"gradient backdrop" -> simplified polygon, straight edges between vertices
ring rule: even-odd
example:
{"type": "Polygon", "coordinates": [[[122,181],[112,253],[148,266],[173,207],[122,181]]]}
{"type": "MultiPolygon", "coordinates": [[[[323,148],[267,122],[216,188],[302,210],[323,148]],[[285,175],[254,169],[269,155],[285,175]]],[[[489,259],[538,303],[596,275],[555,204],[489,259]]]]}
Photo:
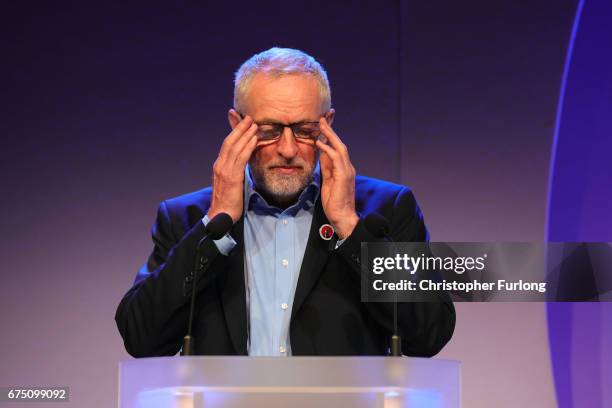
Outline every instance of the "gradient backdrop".
{"type": "MultiPolygon", "coordinates": [[[[275,45],[302,49],[316,57],[328,70],[336,113],[335,129],[348,146],[357,172],[412,186],[436,241],[612,241],[612,166],[608,157],[612,147],[612,61],[610,51],[612,5],[604,0],[495,1],[370,1],[252,2],[170,2],[144,5],[37,2],[2,5],[3,52],[0,167],[2,173],[0,298],[1,328],[0,386],[27,385],[70,386],[73,407],[108,407],[116,405],[118,361],[127,358],[113,320],[115,308],[151,249],[149,231],[159,201],[208,185],[219,145],[229,130],[225,114],[231,105],[233,72],[252,54],[275,45]]],[[[568,407],[611,406],[612,312],[611,304],[464,304],[459,304],[456,334],[440,357],[462,360],[464,407],[557,406],[568,407]]]]}

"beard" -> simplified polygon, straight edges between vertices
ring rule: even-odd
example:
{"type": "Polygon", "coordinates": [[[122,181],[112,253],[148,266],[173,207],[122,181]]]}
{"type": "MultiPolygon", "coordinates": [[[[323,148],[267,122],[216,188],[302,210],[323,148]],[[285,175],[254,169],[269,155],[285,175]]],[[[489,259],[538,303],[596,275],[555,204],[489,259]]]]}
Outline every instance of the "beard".
{"type": "Polygon", "coordinates": [[[285,207],[295,202],[301,193],[313,180],[313,175],[316,163],[309,163],[300,158],[296,158],[288,161],[280,159],[274,162],[263,165],[254,160],[250,165],[251,174],[255,185],[255,189],[271,204],[285,207]],[[296,168],[291,174],[284,174],[277,168],[287,166],[296,168]]]}

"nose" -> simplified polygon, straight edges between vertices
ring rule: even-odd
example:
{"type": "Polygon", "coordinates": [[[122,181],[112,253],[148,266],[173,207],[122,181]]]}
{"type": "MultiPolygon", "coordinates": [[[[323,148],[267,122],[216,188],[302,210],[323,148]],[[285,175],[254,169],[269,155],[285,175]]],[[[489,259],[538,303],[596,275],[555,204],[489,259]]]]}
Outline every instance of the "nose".
{"type": "Polygon", "coordinates": [[[287,160],[291,160],[297,155],[298,151],[298,146],[294,136],[290,127],[285,127],[281,136],[277,144],[277,150],[280,155],[287,160]]]}

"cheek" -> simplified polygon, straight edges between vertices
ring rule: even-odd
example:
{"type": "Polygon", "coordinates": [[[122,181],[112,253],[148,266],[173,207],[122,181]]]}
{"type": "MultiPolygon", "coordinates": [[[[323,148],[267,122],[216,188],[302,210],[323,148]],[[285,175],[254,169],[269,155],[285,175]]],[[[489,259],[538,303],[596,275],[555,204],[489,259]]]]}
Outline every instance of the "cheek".
{"type": "Polygon", "coordinates": [[[317,148],[314,146],[300,146],[300,157],[305,161],[309,163],[315,163],[318,157],[317,156],[317,148]]]}
{"type": "Polygon", "coordinates": [[[273,158],[273,146],[268,146],[265,145],[261,146],[257,146],[251,156],[248,163],[252,166],[264,164],[269,161],[272,156],[273,158]]]}

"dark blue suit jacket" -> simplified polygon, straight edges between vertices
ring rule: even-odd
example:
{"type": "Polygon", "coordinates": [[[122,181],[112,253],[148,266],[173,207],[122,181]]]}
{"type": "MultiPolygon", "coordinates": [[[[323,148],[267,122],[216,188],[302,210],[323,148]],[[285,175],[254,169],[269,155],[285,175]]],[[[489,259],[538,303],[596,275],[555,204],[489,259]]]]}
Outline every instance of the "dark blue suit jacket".
{"type": "MultiPolygon", "coordinates": [[[[388,303],[361,303],[360,247],[362,242],[382,241],[365,228],[363,218],[372,212],[377,212],[390,221],[390,238],[394,241],[427,241],[428,235],[421,212],[410,188],[357,175],[356,182],[356,209],[361,218],[354,231],[338,249],[334,249],[334,242],[321,239],[318,230],[321,225],[328,222],[319,199],[316,203],[309,238],[301,267],[292,310],[290,329],[292,355],[386,355],[393,328],[392,305],[388,303]]],[[[190,295],[192,287],[197,244],[205,232],[201,219],[208,212],[212,188],[206,189],[161,202],[152,232],[154,248],[147,262],[138,273],[134,286],[126,293],[118,307],[115,318],[127,351],[134,357],[173,355],[180,350],[187,329],[190,295]]],[[[247,320],[243,254],[243,218],[232,227],[231,234],[238,244],[228,256],[222,255],[212,241],[206,241],[201,252],[209,269],[197,279],[197,297],[194,330],[196,355],[247,355],[247,320]]],[[[450,301],[437,303],[399,303],[398,308],[398,324],[404,354],[414,356],[432,356],[439,352],[452,336],[455,323],[455,310],[450,301]]]]}

